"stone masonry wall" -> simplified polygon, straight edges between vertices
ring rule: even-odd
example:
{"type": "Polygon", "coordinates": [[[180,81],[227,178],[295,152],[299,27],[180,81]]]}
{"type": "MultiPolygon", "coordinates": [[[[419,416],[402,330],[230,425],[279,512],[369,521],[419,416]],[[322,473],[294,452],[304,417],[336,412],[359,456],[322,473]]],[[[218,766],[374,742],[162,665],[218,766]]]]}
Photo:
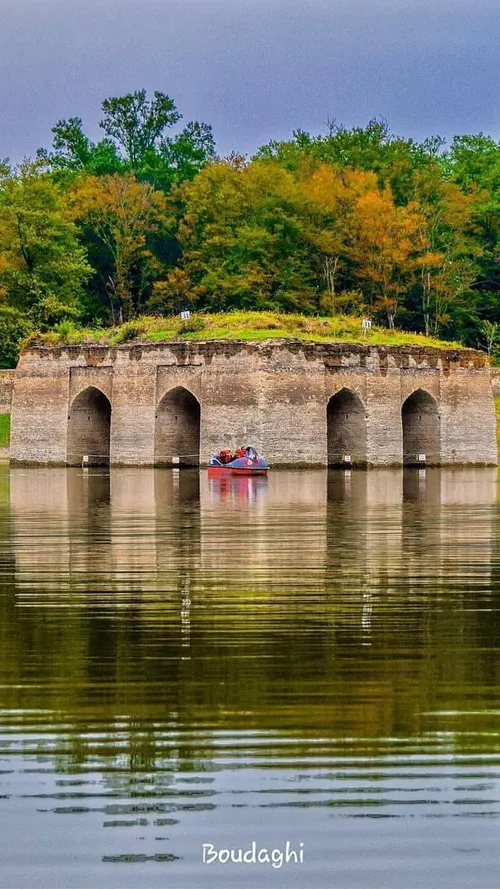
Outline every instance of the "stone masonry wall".
{"type": "MultiPolygon", "coordinates": [[[[364,407],[366,428],[364,461],[370,465],[402,464],[403,458],[402,406],[409,396],[421,389],[435,401],[441,464],[493,464],[497,462],[494,408],[487,356],[472,350],[443,350],[412,347],[375,347],[345,343],[317,344],[296,341],[252,343],[218,341],[114,346],[70,346],[51,349],[33,348],[22,354],[16,373],[12,414],[11,459],[16,463],[68,463],[68,441],[74,437],[70,410],[76,397],[90,386],[99,389],[111,403],[110,462],[114,464],[155,465],[155,452],[164,455],[183,444],[171,425],[162,441],[160,423],[166,424],[165,412],[160,408],[163,398],[174,390],[187,390],[200,403],[199,417],[193,416],[187,440],[186,413],[171,412],[172,421],[183,427],[184,441],[199,437],[200,463],[206,463],[212,453],[224,447],[255,444],[273,465],[327,465],[327,406],[330,398],[345,388],[358,397],[364,407]]],[[[412,447],[418,445],[418,411],[412,434],[412,447]]],[[[190,400],[174,395],[172,404],[197,403],[190,400]]],[[[342,422],[347,427],[351,421],[347,407],[342,422]]]]}
{"type": "Polygon", "coordinates": [[[491,367],[491,377],[492,389],[494,396],[500,396],[500,367],[491,367]]]}
{"type": "Polygon", "coordinates": [[[0,414],[10,413],[11,409],[12,396],[15,374],[15,370],[0,370],[0,414]]]}

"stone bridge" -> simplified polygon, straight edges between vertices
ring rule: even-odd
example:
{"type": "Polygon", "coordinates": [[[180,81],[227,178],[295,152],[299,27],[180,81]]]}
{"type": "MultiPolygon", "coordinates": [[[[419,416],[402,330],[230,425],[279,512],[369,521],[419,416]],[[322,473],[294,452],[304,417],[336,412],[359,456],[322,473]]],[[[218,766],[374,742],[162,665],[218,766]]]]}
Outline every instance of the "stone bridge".
{"type": "Polygon", "coordinates": [[[497,460],[494,405],[488,359],[474,350],[444,350],[413,347],[379,347],[343,343],[319,344],[291,341],[256,343],[214,341],[108,346],[67,346],[56,348],[32,348],[22,354],[15,376],[12,410],[11,461],[19,463],[82,465],[197,465],[206,463],[211,453],[222,448],[253,444],[276,466],[496,464],[497,460]]]}

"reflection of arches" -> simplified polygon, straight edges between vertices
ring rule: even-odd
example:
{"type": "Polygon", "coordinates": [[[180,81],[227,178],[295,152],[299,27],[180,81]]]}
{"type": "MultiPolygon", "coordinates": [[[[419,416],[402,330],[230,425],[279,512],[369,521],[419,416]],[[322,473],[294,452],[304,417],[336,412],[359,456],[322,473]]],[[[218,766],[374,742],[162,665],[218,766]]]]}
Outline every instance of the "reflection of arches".
{"type": "Polygon", "coordinates": [[[409,396],[402,405],[403,445],[403,462],[406,466],[423,462],[418,459],[419,455],[425,455],[425,464],[438,464],[440,460],[440,421],[437,404],[434,398],[424,390],[418,389],[409,396]]]}
{"type": "Polygon", "coordinates": [[[109,465],[110,447],[111,406],[107,397],[97,388],[90,386],[76,396],[71,405],[68,420],[68,431],[67,462],[71,465],[81,465],[84,456],[88,456],[90,465],[109,465]]]}
{"type": "Polygon", "coordinates": [[[350,456],[354,465],[365,464],[367,459],[366,448],[366,422],[365,409],[360,397],[346,387],[330,398],[327,408],[327,450],[329,466],[345,465],[344,456],[350,456]]]}
{"type": "Polygon", "coordinates": [[[183,387],[176,387],[168,392],[161,400],[156,410],[155,435],[155,465],[172,465],[174,456],[179,458],[179,465],[190,466],[199,466],[200,430],[200,404],[194,395],[183,387]]]}

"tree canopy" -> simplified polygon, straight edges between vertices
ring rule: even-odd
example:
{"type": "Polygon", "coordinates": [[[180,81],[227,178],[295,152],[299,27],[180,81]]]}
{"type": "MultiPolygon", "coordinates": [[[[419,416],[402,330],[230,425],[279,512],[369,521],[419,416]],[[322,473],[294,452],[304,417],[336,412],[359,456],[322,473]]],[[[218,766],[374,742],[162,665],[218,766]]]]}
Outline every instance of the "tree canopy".
{"type": "Polygon", "coordinates": [[[37,159],[13,168],[6,160],[0,162],[0,321],[6,345],[0,363],[12,362],[25,331],[64,323],[112,325],[145,312],[171,314],[187,307],[215,312],[240,308],[304,312],[308,314],[362,313],[383,324],[480,345],[495,355],[500,323],[500,144],[485,133],[457,135],[448,146],[438,135],[420,142],[392,134],[386,121],[371,119],[366,126],[348,129],[332,121],[320,136],[297,130],[289,140],[269,141],[251,159],[234,152],[226,158],[217,157],[211,125],[196,120],[184,124],[173,98],[162,92],[139,91],[103,100],[100,125],[103,137],[92,141],[78,115],[57,122],[52,129],[52,146],[37,149],[37,159]]]}

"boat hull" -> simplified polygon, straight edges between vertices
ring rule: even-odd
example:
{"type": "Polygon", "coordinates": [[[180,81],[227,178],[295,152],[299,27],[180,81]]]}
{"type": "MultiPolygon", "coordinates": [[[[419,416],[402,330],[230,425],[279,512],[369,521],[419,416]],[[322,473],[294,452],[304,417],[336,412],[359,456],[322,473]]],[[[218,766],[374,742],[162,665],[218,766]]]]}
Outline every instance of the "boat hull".
{"type": "Polygon", "coordinates": [[[208,477],[233,476],[267,476],[268,472],[267,468],[240,467],[240,468],[228,466],[208,466],[208,477]]]}
{"type": "Polygon", "coordinates": [[[245,455],[235,458],[229,462],[221,462],[217,454],[211,457],[208,466],[208,474],[213,477],[218,476],[263,476],[267,475],[269,469],[269,465],[265,459],[259,456],[255,448],[251,447],[246,449],[245,455]]]}

